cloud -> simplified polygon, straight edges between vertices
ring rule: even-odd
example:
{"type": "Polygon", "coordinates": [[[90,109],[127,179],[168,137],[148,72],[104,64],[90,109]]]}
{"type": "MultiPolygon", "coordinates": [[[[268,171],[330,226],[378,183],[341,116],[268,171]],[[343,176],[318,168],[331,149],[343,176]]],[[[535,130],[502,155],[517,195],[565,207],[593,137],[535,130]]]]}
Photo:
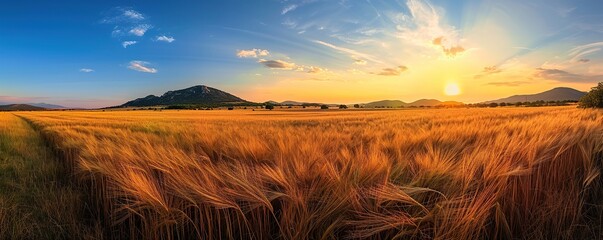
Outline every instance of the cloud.
{"type": "Polygon", "coordinates": [[[268,50],[258,49],[251,49],[249,50],[238,50],[237,52],[237,56],[240,58],[256,58],[260,57],[267,56],[270,54],[268,50]]]}
{"type": "Polygon", "coordinates": [[[398,37],[409,43],[429,49],[434,49],[434,45],[441,50],[447,57],[454,57],[466,50],[460,43],[462,39],[459,36],[459,31],[444,22],[445,17],[443,12],[430,4],[428,1],[416,0],[407,0],[407,6],[410,12],[410,16],[401,13],[390,17],[392,21],[397,24],[398,33],[398,37]]]}
{"type": "Polygon", "coordinates": [[[132,28],[129,32],[131,34],[139,37],[144,35],[148,30],[152,28],[152,26],[148,24],[141,24],[132,28]]]}
{"type": "Polygon", "coordinates": [[[148,73],[157,73],[157,69],[146,66],[150,64],[149,62],[141,61],[131,61],[129,64],[128,68],[136,71],[148,73]]]}
{"type": "Polygon", "coordinates": [[[458,54],[464,52],[465,50],[462,46],[458,45],[451,45],[451,43],[447,43],[447,39],[442,36],[435,38],[432,42],[433,45],[440,46],[445,54],[449,57],[454,57],[458,54]]]}
{"type": "Polygon", "coordinates": [[[89,68],[83,68],[79,70],[80,72],[89,73],[94,72],[94,70],[89,68]]]}
{"type": "Polygon", "coordinates": [[[331,48],[340,52],[342,52],[350,55],[352,59],[357,59],[357,57],[358,57],[372,61],[377,63],[381,63],[384,64],[382,61],[370,55],[362,53],[359,52],[354,50],[342,47],[336,46],[332,44],[318,40],[313,40],[312,42],[331,48]]]}
{"type": "Polygon", "coordinates": [[[161,36],[157,36],[156,39],[158,41],[162,41],[166,42],[171,43],[176,40],[172,37],[163,35],[161,36]]]}
{"type": "Polygon", "coordinates": [[[298,5],[294,4],[293,4],[291,5],[290,5],[286,7],[282,10],[281,14],[284,15],[291,11],[293,11],[298,8],[298,5]]]}
{"type": "Polygon", "coordinates": [[[325,69],[318,67],[311,66],[309,67],[308,68],[308,69],[307,73],[320,73],[325,72],[325,69]]]}
{"type": "Polygon", "coordinates": [[[496,66],[487,66],[486,68],[485,66],[483,72],[486,73],[492,74],[495,73],[499,73],[503,70],[500,69],[496,66]]]}
{"type": "Polygon", "coordinates": [[[367,63],[368,62],[362,59],[355,59],[354,62],[355,65],[366,65],[367,63]]]}
{"type": "Polygon", "coordinates": [[[134,10],[126,10],[123,12],[123,16],[124,16],[131,19],[136,20],[142,20],[146,18],[140,13],[134,10]]]}
{"type": "Polygon", "coordinates": [[[570,63],[581,62],[579,61],[583,59],[583,57],[591,54],[602,50],[602,48],[588,48],[590,49],[586,49],[579,51],[577,51],[572,54],[569,55],[574,57],[570,60],[570,63]]]}
{"type": "Polygon", "coordinates": [[[589,51],[589,49],[597,48],[601,49],[599,48],[603,47],[603,42],[596,42],[588,44],[579,46],[574,48],[570,50],[570,55],[579,55],[579,54],[584,52],[585,51],[589,51]]]}
{"type": "Polygon", "coordinates": [[[122,41],[122,45],[125,49],[126,48],[131,45],[133,45],[137,43],[137,41],[124,41],[123,43],[122,41]]]}
{"type": "Polygon", "coordinates": [[[522,81],[504,81],[502,82],[490,82],[485,85],[489,85],[496,86],[502,87],[500,86],[513,87],[527,84],[530,82],[522,81]]]}
{"type": "Polygon", "coordinates": [[[579,59],[578,62],[582,63],[586,63],[590,62],[590,59],[579,59]]]}
{"type": "Polygon", "coordinates": [[[298,23],[290,19],[287,19],[281,23],[283,25],[289,28],[295,28],[298,24],[298,23]]]}
{"type": "Polygon", "coordinates": [[[296,68],[296,64],[280,60],[268,60],[260,59],[258,62],[262,64],[266,67],[276,69],[286,69],[291,70],[296,68]]]}
{"type": "Polygon", "coordinates": [[[562,82],[594,82],[603,81],[603,75],[585,75],[572,73],[562,70],[557,69],[553,69],[537,68],[534,74],[533,73],[534,77],[562,82]]]}
{"type": "Polygon", "coordinates": [[[131,8],[117,7],[110,10],[103,15],[107,16],[101,20],[101,23],[110,24],[114,24],[135,23],[140,22],[145,20],[146,18],[143,14],[131,8]]]}
{"type": "Polygon", "coordinates": [[[498,66],[486,66],[481,73],[474,75],[474,78],[477,79],[487,76],[495,74],[500,73],[502,72],[502,68],[501,70],[498,66]]]}
{"type": "Polygon", "coordinates": [[[402,73],[408,70],[409,69],[405,66],[399,66],[395,68],[385,68],[380,71],[381,72],[375,73],[371,73],[373,74],[383,76],[398,76],[402,73]]]}

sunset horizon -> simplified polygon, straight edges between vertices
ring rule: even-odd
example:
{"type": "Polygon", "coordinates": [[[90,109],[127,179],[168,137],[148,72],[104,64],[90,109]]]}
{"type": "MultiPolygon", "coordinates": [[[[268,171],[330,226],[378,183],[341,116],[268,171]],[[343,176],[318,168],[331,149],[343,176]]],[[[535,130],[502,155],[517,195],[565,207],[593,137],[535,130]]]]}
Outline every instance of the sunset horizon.
{"type": "Polygon", "coordinates": [[[206,85],[226,91],[253,102],[294,100],[298,101],[348,104],[391,99],[410,101],[427,98],[468,103],[477,103],[519,94],[532,94],[558,87],[569,87],[586,92],[599,81],[603,81],[601,15],[595,11],[603,4],[595,1],[537,1],[526,4],[519,1],[477,1],[453,3],[446,1],[304,1],[266,1],[259,3],[231,1],[227,4],[188,2],[164,6],[158,3],[110,2],[66,4],[43,2],[35,9],[24,3],[14,3],[0,10],[0,29],[5,34],[0,41],[3,56],[0,60],[1,103],[23,103],[42,102],[74,107],[96,108],[119,105],[131,99],[199,85],[206,85]],[[453,84],[457,94],[446,94],[446,88],[453,84]]]}

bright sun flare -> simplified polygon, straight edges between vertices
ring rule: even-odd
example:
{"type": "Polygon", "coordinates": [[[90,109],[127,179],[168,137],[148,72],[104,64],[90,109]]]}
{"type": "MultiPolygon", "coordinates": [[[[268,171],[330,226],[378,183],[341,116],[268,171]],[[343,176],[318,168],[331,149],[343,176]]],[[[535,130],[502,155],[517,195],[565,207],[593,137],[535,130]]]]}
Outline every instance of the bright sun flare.
{"type": "Polygon", "coordinates": [[[459,95],[461,91],[458,85],[459,84],[454,83],[450,83],[446,85],[444,91],[446,95],[450,96],[454,96],[459,95]]]}

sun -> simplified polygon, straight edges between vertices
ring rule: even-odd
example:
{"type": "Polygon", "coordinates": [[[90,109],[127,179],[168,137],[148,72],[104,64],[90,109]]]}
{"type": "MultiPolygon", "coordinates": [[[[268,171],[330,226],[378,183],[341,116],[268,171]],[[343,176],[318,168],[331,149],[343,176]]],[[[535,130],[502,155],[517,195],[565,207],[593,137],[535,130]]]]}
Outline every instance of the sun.
{"type": "Polygon", "coordinates": [[[460,94],[461,92],[460,88],[459,88],[458,84],[454,83],[449,83],[445,86],[444,91],[444,93],[448,96],[455,96],[460,94]]]}

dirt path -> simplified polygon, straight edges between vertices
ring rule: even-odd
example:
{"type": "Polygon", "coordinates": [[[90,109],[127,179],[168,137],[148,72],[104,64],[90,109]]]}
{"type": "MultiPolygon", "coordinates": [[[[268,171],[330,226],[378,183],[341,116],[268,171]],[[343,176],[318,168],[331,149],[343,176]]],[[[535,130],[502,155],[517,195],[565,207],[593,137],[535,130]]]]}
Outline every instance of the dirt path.
{"type": "Polygon", "coordinates": [[[95,234],[85,225],[81,195],[69,184],[66,172],[52,152],[45,144],[41,136],[25,121],[16,115],[9,113],[0,113],[0,239],[74,239],[89,238],[95,234]]]}

